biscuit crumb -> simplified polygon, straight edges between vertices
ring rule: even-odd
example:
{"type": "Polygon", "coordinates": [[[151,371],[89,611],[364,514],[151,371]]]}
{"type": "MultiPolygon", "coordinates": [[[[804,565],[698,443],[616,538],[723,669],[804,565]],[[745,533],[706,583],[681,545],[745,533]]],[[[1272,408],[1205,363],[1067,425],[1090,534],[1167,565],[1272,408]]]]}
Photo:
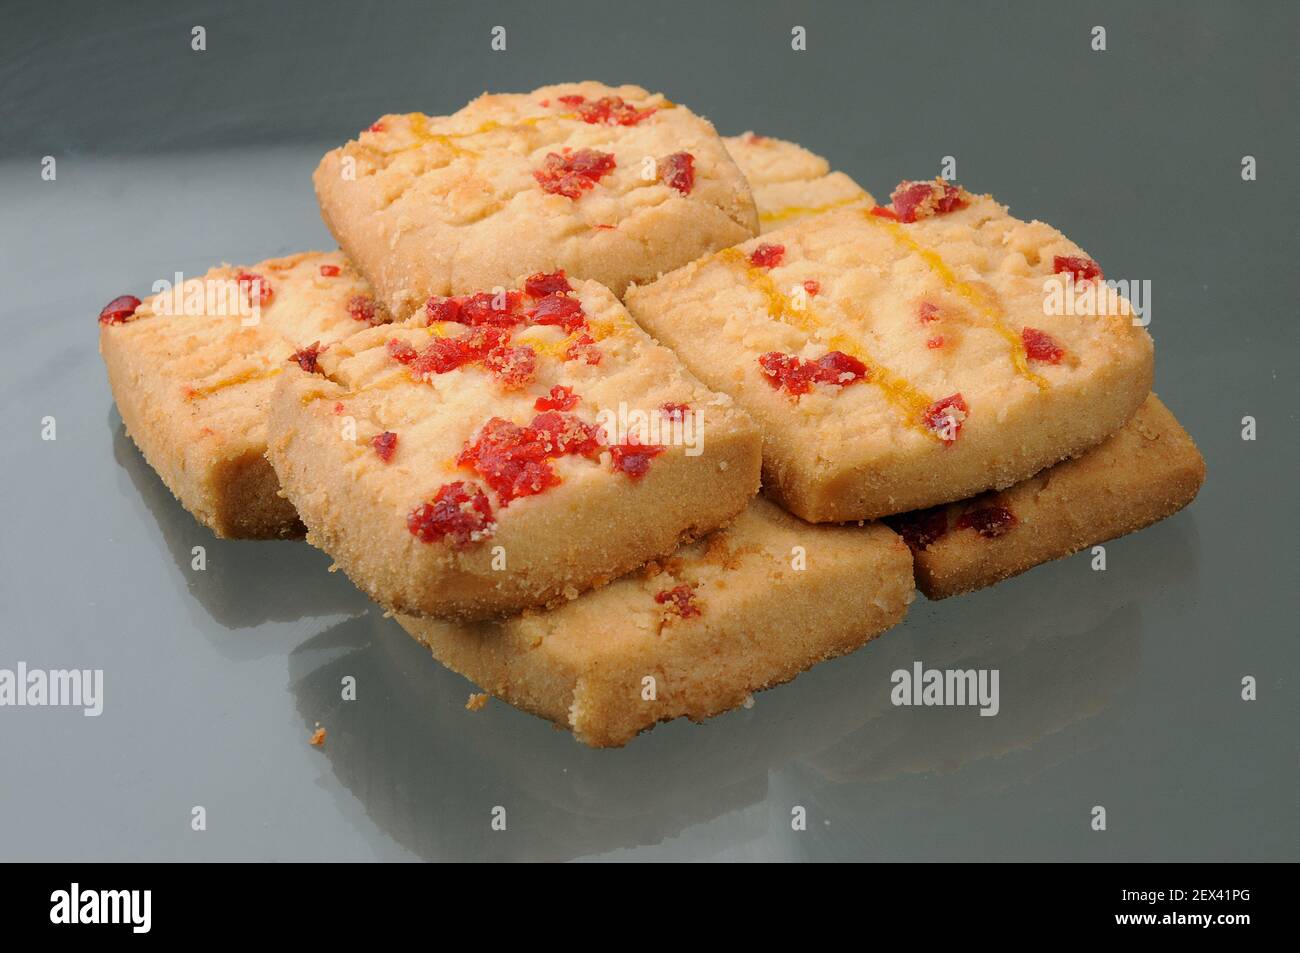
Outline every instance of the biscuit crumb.
{"type": "Polygon", "coordinates": [[[308,742],[313,746],[320,747],[324,745],[327,735],[326,729],[318,724],[315,729],[308,742]]]}
{"type": "Polygon", "coordinates": [[[468,698],[465,706],[466,710],[474,712],[481,711],[487,704],[490,696],[486,693],[471,693],[468,698]]]}
{"type": "Polygon", "coordinates": [[[752,709],[756,703],[752,693],[746,696],[742,704],[746,710],[752,709]]]}

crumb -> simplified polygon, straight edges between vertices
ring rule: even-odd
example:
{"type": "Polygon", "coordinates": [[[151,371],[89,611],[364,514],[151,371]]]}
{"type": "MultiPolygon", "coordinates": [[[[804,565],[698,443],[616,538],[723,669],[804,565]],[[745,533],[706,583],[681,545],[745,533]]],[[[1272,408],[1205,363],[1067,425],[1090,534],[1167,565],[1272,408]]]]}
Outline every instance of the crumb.
{"type": "Polygon", "coordinates": [[[474,712],[481,711],[487,704],[490,696],[486,693],[471,693],[468,698],[465,706],[466,710],[474,712]]]}
{"type": "Polygon", "coordinates": [[[755,700],[752,694],[747,695],[742,704],[746,710],[754,708],[755,700]]]}
{"type": "Polygon", "coordinates": [[[326,729],[318,724],[308,742],[313,746],[320,747],[324,745],[327,735],[326,729]]]}

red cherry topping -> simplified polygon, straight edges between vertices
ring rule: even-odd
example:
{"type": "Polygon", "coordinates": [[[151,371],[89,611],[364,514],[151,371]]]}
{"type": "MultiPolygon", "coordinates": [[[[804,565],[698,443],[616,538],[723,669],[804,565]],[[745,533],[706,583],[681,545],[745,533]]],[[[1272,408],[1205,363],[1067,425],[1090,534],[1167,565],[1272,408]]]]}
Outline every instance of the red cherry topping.
{"type": "Polygon", "coordinates": [[[796,396],[811,392],[813,383],[819,383],[846,386],[861,380],[869,380],[869,370],[861,360],[839,351],[831,351],[814,361],[804,360],[791,355],[773,351],[763,354],[758,360],[762,373],[772,386],[796,396]]]}
{"type": "Polygon", "coordinates": [[[701,610],[695,598],[694,587],[683,584],[670,589],[658,592],[654,597],[656,603],[667,607],[671,614],[684,619],[701,615],[701,610]]]}
{"type": "Polygon", "coordinates": [[[940,506],[887,518],[886,523],[902,537],[909,547],[915,550],[922,551],[948,533],[948,516],[946,507],[940,506]]]}
{"type": "Polygon", "coordinates": [[[374,299],[367,295],[356,295],[349,299],[346,306],[348,313],[354,320],[372,325],[380,323],[376,318],[376,308],[374,299]]]}
{"type": "Polygon", "coordinates": [[[518,390],[523,388],[535,378],[537,366],[537,357],[533,348],[526,346],[513,346],[503,345],[495,348],[486,355],[483,362],[487,368],[507,390],[518,390]]]}
{"type": "Polygon", "coordinates": [[[663,452],[665,448],[661,446],[634,443],[630,442],[610,447],[612,469],[616,472],[622,472],[635,481],[643,477],[648,471],[652,458],[663,452]]]}
{"type": "Polygon", "coordinates": [[[685,196],[690,194],[695,182],[694,159],[692,154],[685,152],[679,152],[668,156],[661,162],[661,179],[664,183],[685,196]]]}
{"type": "Polygon", "coordinates": [[[752,266],[764,268],[771,268],[780,264],[785,253],[785,246],[778,244],[761,243],[750,253],[749,260],[752,266]]]}
{"type": "Polygon", "coordinates": [[[296,362],[302,370],[308,373],[317,373],[319,369],[318,361],[319,355],[326,349],[319,346],[321,342],[317,341],[312,344],[302,348],[291,355],[290,360],[296,362]]]}
{"type": "Polygon", "coordinates": [[[932,403],[923,414],[922,421],[923,425],[947,444],[952,444],[957,438],[970,409],[959,392],[932,403]]]}
{"type": "Polygon", "coordinates": [[[533,176],[545,192],[564,196],[572,200],[578,199],[584,190],[592,189],[597,181],[616,167],[615,156],[609,153],[584,148],[568,154],[548,153],[541,168],[534,171],[533,176]]]}
{"type": "Polygon", "coordinates": [[[479,488],[463,481],[455,481],[441,486],[432,501],[423,503],[408,515],[407,523],[409,531],[422,542],[427,543],[444,540],[457,549],[491,536],[495,529],[491,505],[485,493],[479,488]]]}
{"type": "Polygon", "coordinates": [[[563,270],[552,273],[539,273],[529,276],[525,281],[524,291],[532,298],[539,299],[550,295],[573,290],[563,270]]]}
{"type": "Polygon", "coordinates": [[[608,96],[588,102],[582,102],[582,97],[560,97],[564,103],[576,106],[579,117],[585,122],[591,124],[634,126],[655,113],[655,107],[640,109],[627,103],[620,96],[608,96]],[[569,103],[570,99],[577,99],[576,103],[569,103]]]}
{"type": "Polygon", "coordinates": [[[273,298],[274,292],[270,283],[260,274],[242,271],[236,275],[236,282],[248,297],[251,304],[255,284],[258,289],[258,301],[261,306],[267,306],[273,298]]]}
{"type": "Polygon", "coordinates": [[[539,325],[553,325],[560,326],[566,334],[570,334],[586,326],[586,317],[579,299],[562,294],[550,294],[540,300],[529,316],[532,322],[539,325]]]}
{"type": "Polygon", "coordinates": [[[1044,332],[1033,328],[1026,327],[1022,329],[1021,337],[1029,359],[1051,364],[1058,364],[1064,355],[1064,351],[1051,336],[1044,332]]]}
{"type": "Polygon", "coordinates": [[[383,463],[390,462],[397,449],[398,435],[390,430],[376,435],[372,440],[372,446],[383,463]]]}
{"type": "Polygon", "coordinates": [[[548,395],[537,398],[534,404],[534,408],[539,411],[568,411],[574,409],[580,401],[580,397],[573,392],[572,388],[562,385],[554,385],[548,395]]]}
{"type": "Polygon", "coordinates": [[[418,356],[417,350],[409,344],[398,339],[390,339],[386,345],[389,356],[395,361],[404,365],[412,363],[418,356]]]}
{"type": "Polygon", "coordinates": [[[425,308],[428,325],[437,322],[461,322],[461,300],[456,298],[433,296],[426,301],[425,308]]]}
{"type": "Polygon", "coordinates": [[[968,511],[958,518],[955,525],[960,529],[974,529],[981,536],[988,538],[995,538],[1006,534],[1018,521],[1012,511],[1002,505],[992,504],[968,511]]]}
{"type": "Polygon", "coordinates": [[[964,189],[940,179],[924,182],[904,181],[899,184],[891,195],[892,207],[898,221],[910,223],[939,214],[945,214],[965,207],[969,204],[970,196],[964,189]]]}
{"type": "Polygon", "coordinates": [[[1104,275],[1100,267],[1095,261],[1083,256],[1054,256],[1054,273],[1070,273],[1076,281],[1084,281],[1094,279],[1102,279],[1104,275]]]}
{"type": "Polygon", "coordinates": [[[99,323],[107,325],[125,323],[136,311],[142,303],[140,299],[131,295],[123,295],[115,298],[102,308],[98,319],[99,323]]]}

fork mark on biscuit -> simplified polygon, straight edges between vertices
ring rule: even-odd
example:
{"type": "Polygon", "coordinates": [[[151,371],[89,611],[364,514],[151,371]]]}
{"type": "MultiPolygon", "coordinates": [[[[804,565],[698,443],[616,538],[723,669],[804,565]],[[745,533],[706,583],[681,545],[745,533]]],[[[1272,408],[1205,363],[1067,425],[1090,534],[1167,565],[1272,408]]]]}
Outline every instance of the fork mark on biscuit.
{"type": "Polygon", "coordinates": [[[1019,334],[1006,325],[1002,318],[1002,311],[990,297],[990,291],[960,279],[937,252],[920,244],[899,223],[871,214],[870,209],[862,218],[875,226],[886,229],[897,244],[919,256],[950,292],[954,293],[972,305],[985,320],[988,326],[1006,341],[1012,363],[1017,373],[1034,384],[1042,391],[1050,387],[1046,379],[1030,370],[1025,346],[1019,334]]]}
{"type": "MultiPolygon", "coordinates": [[[[878,361],[854,337],[841,333],[828,333],[825,338],[829,348],[840,351],[862,362],[867,367],[868,383],[880,389],[887,400],[902,412],[904,421],[907,425],[933,439],[939,439],[933,431],[925,426],[923,420],[926,409],[934,403],[933,398],[917,388],[903,376],[878,361]]],[[[728,248],[719,253],[720,260],[743,267],[750,282],[766,299],[768,313],[773,319],[797,327],[812,337],[831,330],[827,322],[809,302],[804,308],[797,308],[764,268],[750,265],[747,257],[736,248],[728,248]]]]}

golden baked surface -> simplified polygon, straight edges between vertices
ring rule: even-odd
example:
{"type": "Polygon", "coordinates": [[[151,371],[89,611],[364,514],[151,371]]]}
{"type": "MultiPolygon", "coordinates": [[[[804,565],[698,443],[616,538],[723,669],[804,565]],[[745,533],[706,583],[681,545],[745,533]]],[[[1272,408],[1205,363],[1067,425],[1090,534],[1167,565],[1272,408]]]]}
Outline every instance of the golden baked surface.
{"type": "Polygon", "coordinates": [[[100,346],[113,394],[126,427],[148,461],[186,509],[220,536],[259,538],[302,534],[293,506],[278,496],[279,485],[266,460],[266,414],[271,388],[297,350],[318,341],[325,345],[387,316],[375,305],[363,280],[341,254],[309,252],[265,261],[248,267],[220,266],[169,291],[147,298],[125,323],[100,325],[100,346]],[[258,276],[256,311],[252,306],[253,281],[239,276],[258,276]]]}
{"type": "Polygon", "coordinates": [[[859,202],[874,203],[873,197],[845,173],[831,170],[827,160],[792,142],[747,132],[742,135],[724,138],[726,147],[750,185],[759,214],[761,232],[766,233],[804,218],[835,210],[859,202]]]}
{"type": "Polygon", "coordinates": [[[1000,492],[927,511],[905,514],[890,521],[914,549],[918,587],[933,600],[989,586],[1040,564],[1135,531],[1174,514],[1193,500],[1205,478],[1205,463],[1194,442],[1154,393],[1124,427],[1102,444],[1000,492]]]}
{"type": "Polygon", "coordinates": [[[683,107],[635,86],[610,87],[585,81],[544,87],[527,94],[485,94],[450,116],[390,115],[322,159],[314,179],[324,220],[343,248],[366,274],[394,313],[405,317],[428,297],[507,285],[517,274],[564,269],[573,277],[599,280],[620,296],[629,281],[648,281],[705,253],[756,235],[759,226],[749,188],[710,123],[683,107]]]}
{"type": "Polygon", "coordinates": [[[811,218],[685,266],[647,286],[631,288],[625,298],[633,316],[710,386],[731,394],[764,428],[764,485],[792,512],[814,522],[876,517],[967,497],[990,488],[1006,486],[1103,440],[1126,422],[1149,392],[1153,359],[1152,340],[1131,320],[1127,303],[1101,282],[1068,280],[1071,288],[1092,287],[1113,315],[1046,315],[1047,293],[1067,287],[1067,275],[1055,273],[1056,257],[1084,256],[1080,249],[1048,224],[1018,221],[989,196],[968,196],[966,207],[905,223],[855,206],[811,218]]]}
{"type": "Polygon", "coordinates": [[[434,319],[424,312],[406,322],[359,332],[322,353],[317,374],[293,366],[277,383],[271,408],[269,457],[308,529],[310,541],[327,551],[360,587],[386,606],[416,614],[481,617],[564,600],[733,519],[757,490],[762,447],[757,427],[727,396],[709,390],[633,323],[611,291],[589,280],[547,294],[539,285],[568,280],[552,273],[511,283],[524,290],[442,301],[434,319]]]}
{"type": "Polygon", "coordinates": [[[759,497],[727,528],[551,612],[527,613],[504,621],[469,625],[399,616],[398,621],[440,661],[507,702],[568,727],[585,745],[618,747],[657,722],[685,716],[698,721],[743,704],[751,693],[786,681],[817,662],[854,650],[902,619],[914,595],[910,554],[900,539],[884,526],[828,527],[805,525],[759,497]],[[806,555],[805,569],[794,569],[796,546],[806,555]]]}

